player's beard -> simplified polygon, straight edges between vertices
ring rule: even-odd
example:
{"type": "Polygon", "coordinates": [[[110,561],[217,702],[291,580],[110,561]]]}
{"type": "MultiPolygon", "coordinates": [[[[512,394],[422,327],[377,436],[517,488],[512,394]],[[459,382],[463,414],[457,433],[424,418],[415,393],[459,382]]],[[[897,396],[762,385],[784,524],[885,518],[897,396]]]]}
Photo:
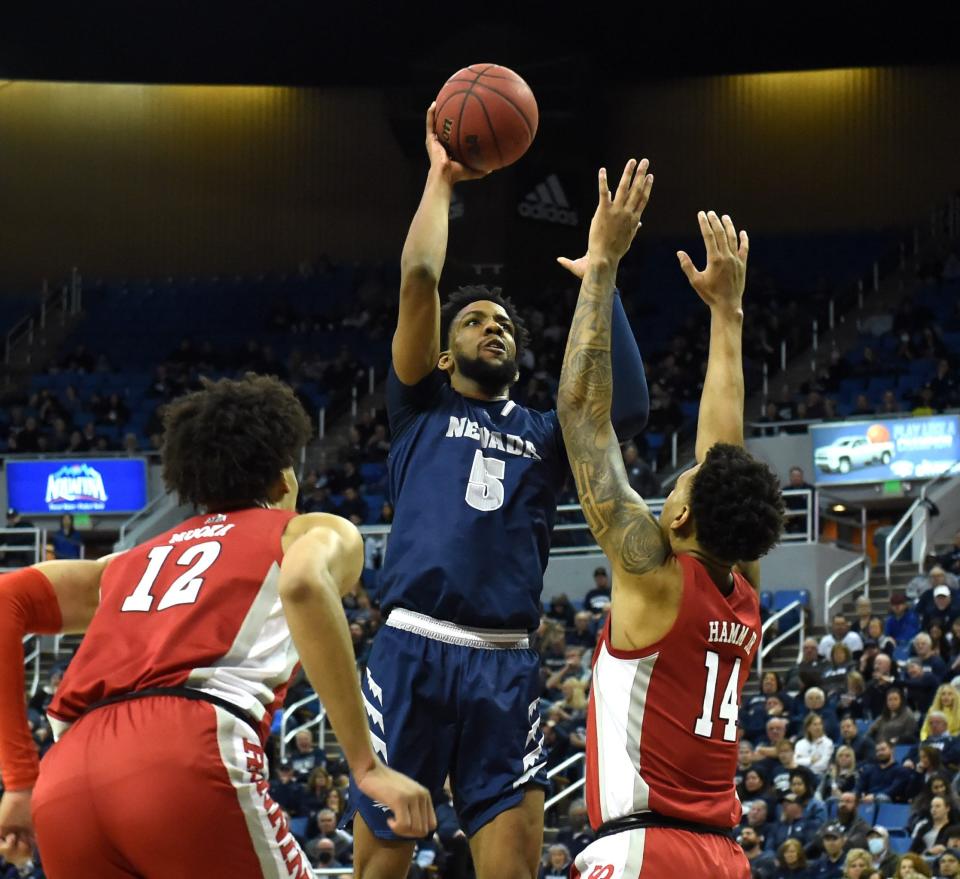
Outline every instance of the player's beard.
{"type": "Polygon", "coordinates": [[[461,353],[454,352],[454,358],[458,372],[465,377],[475,382],[488,396],[496,396],[501,394],[516,382],[518,375],[517,361],[513,358],[507,358],[499,362],[486,361],[480,357],[471,358],[461,353]]]}

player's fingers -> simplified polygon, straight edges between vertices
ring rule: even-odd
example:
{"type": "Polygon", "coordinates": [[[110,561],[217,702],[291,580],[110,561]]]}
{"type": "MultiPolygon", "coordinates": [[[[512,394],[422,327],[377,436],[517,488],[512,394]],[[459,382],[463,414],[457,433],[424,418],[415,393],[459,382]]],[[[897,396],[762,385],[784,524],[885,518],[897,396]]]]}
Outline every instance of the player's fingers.
{"type": "Polygon", "coordinates": [[[637,164],[636,160],[631,158],[626,164],[614,197],[614,203],[620,205],[625,205],[629,195],[634,174],[637,164]]]}
{"type": "Polygon", "coordinates": [[[693,286],[695,280],[699,273],[688,254],[683,251],[678,251],[677,256],[681,269],[689,281],[693,286]]]}
{"type": "Polygon", "coordinates": [[[426,133],[428,140],[434,134],[435,128],[435,121],[436,103],[434,100],[427,109],[426,118],[426,133]]]}
{"type": "Polygon", "coordinates": [[[707,212],[707,219],[715,240],[719,255],[727,255],[730,251],[726,239],[726,235],[719,217],[714,211],[707,212]]]}
{"type": "Polygon", "coordinates": [[[648,180],[652,180],[652,175],[648,175],[649,160],[645,158],[639,162],[628,194],[626,204],[627,208],[634,211],[641,209],[649,192],[648,180]]]}
{"type": "Polygon", "coordinates": [[[746,263],[749,252],[749,238],[746,230],[740,230],[740,244],[738,254],[741,259],[746,263]]]}
{"type": "Polygon", "coordinates": [[[598,173],[599,206],[602,207],[610,203],[611,199],[607,178],[607,172],[605,168],[601,168],[598,173]]]}
{"type": "Polygon", "coordinates": [[[717,244],[713,230],[709,222],[705,212],[701,211],[698,214],[698,221],[707,252],[708,264],[710,259],[718,254],[717,244]]]}
{"type": "Polygon", "coordinates": [[[721,218],[723,228],[728,247],[731,253],[737,253],[737,234],[731,216],[724,214],[721,218]]]}

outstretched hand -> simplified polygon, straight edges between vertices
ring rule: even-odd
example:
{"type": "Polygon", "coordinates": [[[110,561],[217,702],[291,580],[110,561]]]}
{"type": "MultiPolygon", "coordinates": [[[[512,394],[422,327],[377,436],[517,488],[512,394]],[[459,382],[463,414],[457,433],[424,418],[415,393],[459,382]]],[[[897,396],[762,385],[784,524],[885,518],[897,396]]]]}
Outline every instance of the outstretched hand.
{"type": "Polygon", "coordinates": [[[703,301],[712,309],[716,308],[738,310],[742,308],[747,260],[749,251],[749,240],[745,230],[741,230],[738,235],[731,218],[727,214],[719,218],[715,212],[701,212],[697,215],[706,249],[707,265],[703,271],[697,270],[689,256],[683,250],[677,253],[681,268],[691,285],[703,301]]]}
{"type": "Polygon", "coordinates": [[[387,820],[388,826],[397,835],[410,838],[423,838],[433,832],[437,825],[436,817],[430,793],[417,782],[377,761],[374,767],[360,777],[355,775],[356,782],[361,791],[376,802],[388,807],[393,814],[387,820]]]}
{"type": "Polygon", "coordinates": [[[451,185],[461,181],[479,179],[485,176],[488,172],[477,171],[453,159],[441,142],[435,132],[436,101],[427,109],[426,122],[426,146],[431,166],[431,171],[438,171],[451,185]]]}
{"type": "Polygon", "coordinates": [[[587,268],[590,255],[588,251],[585,255],[577,259],[572,259],[564,257],[557,257],[557,262],[577,278],[582,280],[585,275],[587,268]]]}
{"type": "MultiPolygon", "coordinates": [[[[598,175],[599,196],[597,209],[591,223],[588,244],[588,255],[593,258],[600,258],[618,262],[628,250],[639,228],[642,214],[648,202],[654,179],[653,175],[646,173],[650,163],[645,158],[638,163],[635,159],[630,159],[626,164],[615,194],[611,195],[608,185],[606,169],[601,168],[598,175]]],[[[574,260],[570,265],[562,264],[573,272],[574,260]]]]}

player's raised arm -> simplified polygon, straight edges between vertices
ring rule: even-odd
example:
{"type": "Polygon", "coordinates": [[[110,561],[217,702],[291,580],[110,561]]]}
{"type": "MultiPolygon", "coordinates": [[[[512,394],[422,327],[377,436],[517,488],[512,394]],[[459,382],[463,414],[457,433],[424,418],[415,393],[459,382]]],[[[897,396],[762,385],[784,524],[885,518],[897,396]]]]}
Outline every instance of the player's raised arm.
{"type": "Polygon", "coordinates": [[[627,573],[640,574],[662,565],[668,551],[660,529],[641,498],[630,488],[611,418],[613,379],[611,356],[611,317],[617,266],[633,240],[654,179],[647,172],[647,161],[627,163],[615,196],[611,198],[604,169],[600,169],[598,207],[591,224],[588,249],[589,257],[565,351],[558,393],[558,415],[584,515],[595,537],[610,559],[627,573]]]}
{"type": "Polygon", "coordinates": [[[437,826],[429,792],[408,778],[390,769],[378,760],[373,750],[358,681],[353,648],[340,597],[355,584],[361,573],[364,559],[362,537],[347,519],[319,514],[300,517],[309,526],[313,520],[316,524],[300,536],[285,553],[278,588],[290,631],[305,671],[327,712],[357,783],[362,791],[390,808],[395,816],[390,823],[395,832],[403,836],[423,837],[437,826]]]}
{"type": "Polygon", "coordinates": [[[678,252],[680,266],[693,288],[710,309],[711,319],[708,365],[700,404],[696,444],[696,460],[701,463],[708,450],[718,441],[743,447],[744,383],[742,357],[743,298],[749,242],[746,230],[740,230],[739,237],[730,216],[719,217],[712,211],[697,214],[706,249],[707,265],[703,271],[697,270],[687,253],[678,252]]]}
{"type": "Polygon", "coordinates": [[[16,864],[31,856],[33,843],[33,833],[30,812],[30,794],[39,772],[38,753],[29,730],[24,701],[25,688],[23,638],[29,634],[79,633],[86,629],[98,605],[100,579],[107,560],[94,561],[57,561],[41,563],[0,577],[0,768],[6,789],[0,803],[0,855],[16,864]]]}
{"type": "Polygon", "coordinates": [[[430,162],[430,168],[421,201],[410,226],[401,256],[401,275],[399,315],[392,346],[393,367],[400,381],[408,385],[416,384],[436,367],[440,351],[440,306],[438,286],[447,250],[449,210],[454,184],[462,180],[476,179],[484,175],[457,162],[449,156],[434,132],[435,104],[431,104],[426,116],[426,146],[430,162]]]}

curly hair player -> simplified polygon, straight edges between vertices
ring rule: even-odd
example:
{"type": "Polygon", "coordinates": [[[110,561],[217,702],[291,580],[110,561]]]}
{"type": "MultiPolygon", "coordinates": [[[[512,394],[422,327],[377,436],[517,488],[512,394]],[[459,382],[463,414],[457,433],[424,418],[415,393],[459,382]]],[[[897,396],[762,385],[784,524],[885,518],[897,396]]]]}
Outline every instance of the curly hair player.
{"type": "Polygon", "coordinates": [[[310,434],[309,420],[290,389],[275,379],[249,374],[243,381],[219,380],[173,402],[166,413],[162,468],[167,486],[205,512],[108,561],[46,562],[0,578],[0,764],[7,789],[0,804],[0,854],[13,861],[30,855],[35,831],[47,877],[172,879],[189,875],[302,879],[314,874],[271,796],[263,742],[300,658],[328,712],[361,790],[391,809],[397,832],[424,835],[436,822],[427,790],[379,762],[371,747],[340,593],[354,586],[362,566],[362,541],[348,521],[325,514],[296,515],[293,461],[310,434]],[[58,740],[39,766],[24,714],[22,637],[26,633],[85,632],[48,712],[58,740]]]}
{"type": "MultiPolygon", "coordinates": [[[[454,182],[479,175],[451,160],[433,133],[433,106],[426,120],[430,172],[402,253],[399,317],[387,387],[387,407],[394,439],[389,462],[395,517],[382,574],[381,603],[388,620],[374,642],[362,686],[374,744],[385,761],[439,793],[449,772],[458,816],[469,837],[479,879],[523,879],[536,876],[541,850],[546,756],[539,726],[539,657],[528,645],[528,633],[539,626],[539,601],[558,495],[568,472],[556,413],[531,411],[509,399],[509,389],[518,378],[517,357],[527,338],[523,324],[509,299],[484,288],[465,288],[453,294],[442,309],[437,287],[446,252],[449,206],[454,182]]],[[[384,824],[381,810],[370,797],[353,793],[356,873],[365,879],[407,876],[414,843],[384,824]]],[[[614,306],[616,385],[626,392],[614,405],[614,422],[626,437],[643,427],[648,407],[642,363],[621,303],[614,306]]],[[[563,263],[574,275],[582,271],[586,259],[563,263]]]]}
{"type": "Polygon", "coordinates": [[[617,267],[633,240],[652,182],[647,162],[628,162],[614,197],[610,197],[604,169],[599,173],[599,202],[589,233],[589,260],[564,356],[557,408],[585,517],[614,569],[611,610],[595,655],[588,719],[587,798],[589,817],[599,837],[577,857],[572,875],[621,879],[686,876],[747,879],[751,868],[730,832],[742,815],[733,780],[737,765],[738,701],[759,641],[758,559],[774,545],[782,530],[783,504],[775,475],[743,449],[742,301],[748,246],[746,232],[738,237],[730,218],[700,213],[699,221],[707,253],[706,270],[697,272],[686,253],[678,253],[682,270],[711,313],[710,346],[696,441],[696,466],[680,475],[657,523],[640,497],[630,488],[610,421],[611,381],[610,343],[611,303],[617,267]]]}

